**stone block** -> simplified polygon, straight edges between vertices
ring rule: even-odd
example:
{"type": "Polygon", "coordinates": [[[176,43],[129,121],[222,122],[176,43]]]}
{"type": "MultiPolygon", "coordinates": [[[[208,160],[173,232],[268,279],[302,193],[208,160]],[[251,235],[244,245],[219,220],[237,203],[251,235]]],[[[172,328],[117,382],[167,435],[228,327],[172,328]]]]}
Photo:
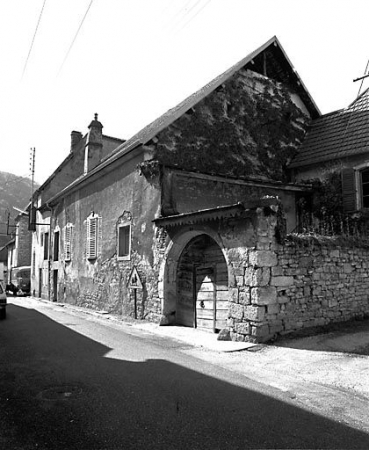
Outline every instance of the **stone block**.
{"type": "Polygon", "coordinates": [[[244,315],[244,306],[242,305],[232,303],[231,305],[230,303],[230,317],[241,321],[244,315]]]}
{"type": "Polygon", "coordinates": [[[244,305],[249,305],[251,302],[251,297],[250,290],[247,288],[246,287],[244,291],[240,291],[239,294],[238,303],[244,305]]]}
{"type": "Polygon", "coordinates": [[[329,253],[329,257],[332,258],[338,258],[340,257],[340,253],[339,250],[331,250],[329,253]]]}
{"type": "Polygon", "coordinates": [[[277,297],[277,302],[280,304],[285,304],[289,302],[289,297],[284,295],[282,295],[277,297]]]}
{"type": "Polygon", "coordinates": [[[264,287],[256,287],[251,289],[251,302],[252,304],[261,305],[268,305],[273,304],[277,302],[277,292],[275,287],[271,286],[268,286],[264,287]]]}
{"type": "Polygon", "coordinates": [[[271,268],[271,273],[273,277],[276,276],[282,276],[284,271],[283,272],[283,268],[280,266],[275,266],[271,268]]]}
{"type": "Polygon", "coordinates": [[[243,323],[236,323],[234,327],[235,332],[239,334],[247,335],[251,334],[251,328],[250,324],[246,322],[241,322],[243,323]]]}
{"type": "Polygon", "coordinates": [[[344,273],[348,273],[347,274],[352,272],[354,270],[351,264],[345,263],[347,264],[343,264],[343,269],[344,273]]]}
{"type": "Polygon", "coordinates": [[[251,251],[249,257],[249,261],[250,265],[258,267],[272,267],[277,265],[278,263],[277,256],[275,252],[266,250],[257,250],[255,251],[251,251]]]}
{"type": "Polygon", "coordinates": [[[230,330],[226,329],[222,329],[219,333],[217,339],[217,340],[222,341],[231,341],[231,337],[230,330]]]}
{"type": "Polygon", "coordinates": [[[234,303],[238,303],[238,298],[239,292],[238,288],[230,288],[229,291],[230,297],[230,301],[234,303]]]}
{"type": "Polygon", "coordinates": [[[271,285],[273,286],[284,287],[288,287],[294,284],[294,278],[291,276],[276,276],[271,278],[271,285]]]}
{"type": "Polygon", "coordinates": [[[269,335],[269,329],[268,325],[264,325],[266,324],[258,326],[259,325],[253,326],[251,328],[251,335],[258,338],[258,340],[261,338],[267,338],[269,335]]]}
{"type": "Polygon", "coordinates": [[[278,304],[267,305],[267,314],[278,314],[280,311],[280,305],[278,304]]]}
{"type": "Polygon", "coordinates": [[[298,261],[299,263],[299,267],[311,267],[313,263],[313,257],[309,256],[303,256],[305,257],[301,257],[298,261]]]}
{"type": "Polygon", "coordinates": [[[265,307],[263,306],[249,305],[250,306],[245,306],[244,310],[244,314],[246,319],[252,321],[257,321],[255,322],[263,321],[265,317],[265,307]]]}
{"type": "Polygon", "coordinates": [[[270,278],[270,268],[266,267],[256,269],[252,267],[248,267],[245,272],[245,277],[244,281],[246,286],[266,286],[269,284],[270,278]]]}

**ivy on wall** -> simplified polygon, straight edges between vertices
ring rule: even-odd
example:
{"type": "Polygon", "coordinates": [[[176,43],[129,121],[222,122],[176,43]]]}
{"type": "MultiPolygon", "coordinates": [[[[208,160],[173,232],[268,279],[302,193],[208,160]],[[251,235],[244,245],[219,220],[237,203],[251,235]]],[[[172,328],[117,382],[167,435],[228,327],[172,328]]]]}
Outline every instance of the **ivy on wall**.
{"type": "Polygon", "coordinates": [[[289,92],[278,83],[249,71],[242,70],[229,79],[226,83],[206,97],[191,110],[158,134],[154,156],[161,164],[176,165],[184,169],[242,178],[254,177],[288,182],[286,167],[294,156],[304,136],[309,118],[292,102],[289,92]]]}

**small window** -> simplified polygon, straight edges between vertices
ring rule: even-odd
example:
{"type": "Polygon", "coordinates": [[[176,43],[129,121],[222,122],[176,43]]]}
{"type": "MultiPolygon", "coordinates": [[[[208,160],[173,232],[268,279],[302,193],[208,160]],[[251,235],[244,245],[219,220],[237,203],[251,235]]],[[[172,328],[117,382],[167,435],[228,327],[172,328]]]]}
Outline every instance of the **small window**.
{"type": "Polygon", "coordinates": [[[98,217],[96,216],[92,216],[87,219],[87,258],[90,259],[96,259],[97,257],[97,247],[98,225],[98,217]]]}
{"type": "Polygon", "coordinates": [[[45,233],[44,234],[44,260],[47,260],[49,257],[49,233],[47,232],[45,233]]]}
{"type": "Polygon", "coordinates": [[[118,251],[117,249],[118,258],[125,259],[129,259],[130,257],[130,252],[131,230],[131,226],[126,224],[127,225],[119,225],[118,228],[118,251]]]}
{"type": "Polygon", "coordinates": [[[53,257],[54,261],[58,261],[59,259],[59,231],[56,231],[54,234],[54,252],[53,257]]]}
{"type": "Polygon", "coordinates": [[[70,261],[71,259],[71,251],[72,231],[72,225],[68,223],[64,229],[64,260],[66,261],[70,261]]]}

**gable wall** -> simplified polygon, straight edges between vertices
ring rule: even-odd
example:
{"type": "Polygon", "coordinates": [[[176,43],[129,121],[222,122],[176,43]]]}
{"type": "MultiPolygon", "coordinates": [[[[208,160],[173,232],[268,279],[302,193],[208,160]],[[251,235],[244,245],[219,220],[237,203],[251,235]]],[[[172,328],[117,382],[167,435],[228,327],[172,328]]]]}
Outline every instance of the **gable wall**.
{"type": "Polygon", "coordinates": [[[302,102],[296,95],[280,84],[249,70],[241,69],[221,86],[206,97],[180,118],[157,135],[158,140],[154,147],[154,158],[167,165],[176,165],[187,170],[226,175],[238,178],[253,176],[281,181],[286,181],[287,177],[285,167],[293,157],[304,136],[306,125],[310,119],[295,104],[302,102]]]}

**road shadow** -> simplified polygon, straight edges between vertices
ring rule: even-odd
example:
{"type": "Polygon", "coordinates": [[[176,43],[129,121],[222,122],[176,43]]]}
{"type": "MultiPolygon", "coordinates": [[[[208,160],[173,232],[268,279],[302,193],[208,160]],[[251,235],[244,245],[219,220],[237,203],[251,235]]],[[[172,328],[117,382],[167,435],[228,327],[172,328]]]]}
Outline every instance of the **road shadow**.
{"type": "Polygon", "coordinates": [[[163,359],[163,349],[146,343],[144,338],[131,335],[123,338],[123,331],[114,329],[110,332],[122,337],[123,349],[116,349],[98,342],[110,339],[103,336],[105,324],[91,323],[95,338],[91,339],[79,333],[80,321],[70,316],[70,323],[63,325],[34,310],[9,304],[8,318],[0,323],[0,415],[1,419],[0,444],[5,448],[28,450],[33,449],[202,449],[247,449],[306,448],[310,449],[369,448],[369,435],[343,424],[304,410],[288,402],[255,391],[250,388],[232,383],[234,374],[223,369],[212,369],[214,374],[210,376],[207,363],[187,356],[181,357],[176,349],[166,349],[167,357],[163,359]],[[186,360],[191,362],[191,368],[184,366],[186,360]]]}
{"type": "Polygon", "coordinates": [[[287,335],[276,340],[273,345],[281,347],[286,347],[304,350],[334,352],[355,354],[365,356],[369,356],[369,319],[363,320],[353,320],[346,322],[336,323],[323,327],[309,328],[287,335]]]}

